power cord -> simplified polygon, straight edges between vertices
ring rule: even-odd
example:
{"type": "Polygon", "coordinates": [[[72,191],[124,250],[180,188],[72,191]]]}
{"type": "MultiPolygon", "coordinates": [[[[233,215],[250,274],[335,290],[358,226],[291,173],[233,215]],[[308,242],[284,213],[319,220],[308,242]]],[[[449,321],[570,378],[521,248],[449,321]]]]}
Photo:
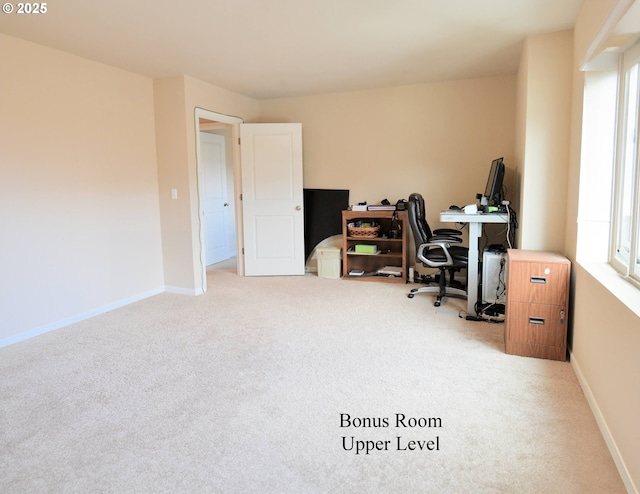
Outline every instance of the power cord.
{"type": "Polygon", "coordinates": [[[500,267],[500,271],[498,274],[498,283],[496,287],[494,302],[483,303],[475,302],[474,307],[477,316],[472,316],[463,311],[458,312],[458,316],[467,320],[495,323],[500,323],[505,321],[505,305],[499,302],[500,298],[506,293],[506,286],[504,278],[506,262],[506,252],[501,252],[500,267]]]}
{"type": "Polygon", "coordinates": [[[509,248],[516,248],[516,232],[518,228],[518,224],[517,215],[515,211],[507,204],[508,223],[507,230],[507,241],[509,245],[509,248]]]}
{"type": "Polygon", "coordinates": [[[466,319],[469,320],[497,323],[504,322],[505,316],[505,308],[504,304],[494,303],[489,303],[487,304],[475,304],[474,308],[476,311],[477,317],[471,317],[467,315],[466,319]]]}
{"type": "Polygon", "coordinates": [[[506,262],[505,253],[502,253],[500,263],[500,269],[498,277],[499,282],[496,288],[496,300],[499,300],[506,292],[506,283],[504,278],[506,262]]]}

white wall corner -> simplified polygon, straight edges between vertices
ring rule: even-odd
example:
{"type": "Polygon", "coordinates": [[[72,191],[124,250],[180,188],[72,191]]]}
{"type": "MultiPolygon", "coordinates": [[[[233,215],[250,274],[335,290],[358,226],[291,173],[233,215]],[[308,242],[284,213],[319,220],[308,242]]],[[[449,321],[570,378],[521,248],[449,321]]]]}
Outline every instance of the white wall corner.
{"type": "Polygon", "coordinates": [[[175,294],[195,296],[201,295],[206,292],[201,288],[188,288],[169,286],[165,286],[164,291],[175,294]]]}

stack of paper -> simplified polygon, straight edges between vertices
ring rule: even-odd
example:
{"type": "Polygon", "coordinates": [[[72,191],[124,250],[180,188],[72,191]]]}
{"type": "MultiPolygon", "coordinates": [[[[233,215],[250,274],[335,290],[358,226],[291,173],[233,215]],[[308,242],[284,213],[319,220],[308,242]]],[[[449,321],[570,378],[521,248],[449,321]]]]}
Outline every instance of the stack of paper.
{"type": "Polygon", "coordinates": [[[384,267],[379,269],[378,272],[379,275],[396,276],[401,277],[402,275],[402,268],[397,266],[386,266],[384,267]]]}

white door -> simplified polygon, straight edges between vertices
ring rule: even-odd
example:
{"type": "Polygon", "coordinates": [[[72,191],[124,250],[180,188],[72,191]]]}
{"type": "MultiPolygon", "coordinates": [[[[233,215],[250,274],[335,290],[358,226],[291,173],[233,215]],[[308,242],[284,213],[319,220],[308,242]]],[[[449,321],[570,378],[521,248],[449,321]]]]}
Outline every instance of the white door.
{"type": "Polygon", "coordinates": [[[301,123],[289,124],[241,124],[242,200],[243,210],[245,276],[269,275],[304,275],[304,218],[302,208],[303,202],[302,136],[301,123]]]}
{"type": "Polygon", "coordinates": [[[226,171],[225,140],[224,136],[200,132],[200,151],[203,175],[202,200],[204,227],[205,265],[213,264],[229,258],[229,230],[227,186],[226,171]]]}

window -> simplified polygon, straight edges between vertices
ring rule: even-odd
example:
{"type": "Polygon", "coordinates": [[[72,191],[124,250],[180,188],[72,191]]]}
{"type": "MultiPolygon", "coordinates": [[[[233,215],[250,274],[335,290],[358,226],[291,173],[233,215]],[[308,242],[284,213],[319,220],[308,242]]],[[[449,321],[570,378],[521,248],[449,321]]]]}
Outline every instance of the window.
{"type": "Polygon", "coordinates": [[[624,53],[620,66],[619,75],[620,86],[618,102],[618,140],[616,144],[615,177],[611,238],[610,263],[619,273],[640,286],[640,170],[639,160],[640,154],[638,147],[639,140],[640,76],[640,44],[636,44],[633,48],[624,53]]]}

